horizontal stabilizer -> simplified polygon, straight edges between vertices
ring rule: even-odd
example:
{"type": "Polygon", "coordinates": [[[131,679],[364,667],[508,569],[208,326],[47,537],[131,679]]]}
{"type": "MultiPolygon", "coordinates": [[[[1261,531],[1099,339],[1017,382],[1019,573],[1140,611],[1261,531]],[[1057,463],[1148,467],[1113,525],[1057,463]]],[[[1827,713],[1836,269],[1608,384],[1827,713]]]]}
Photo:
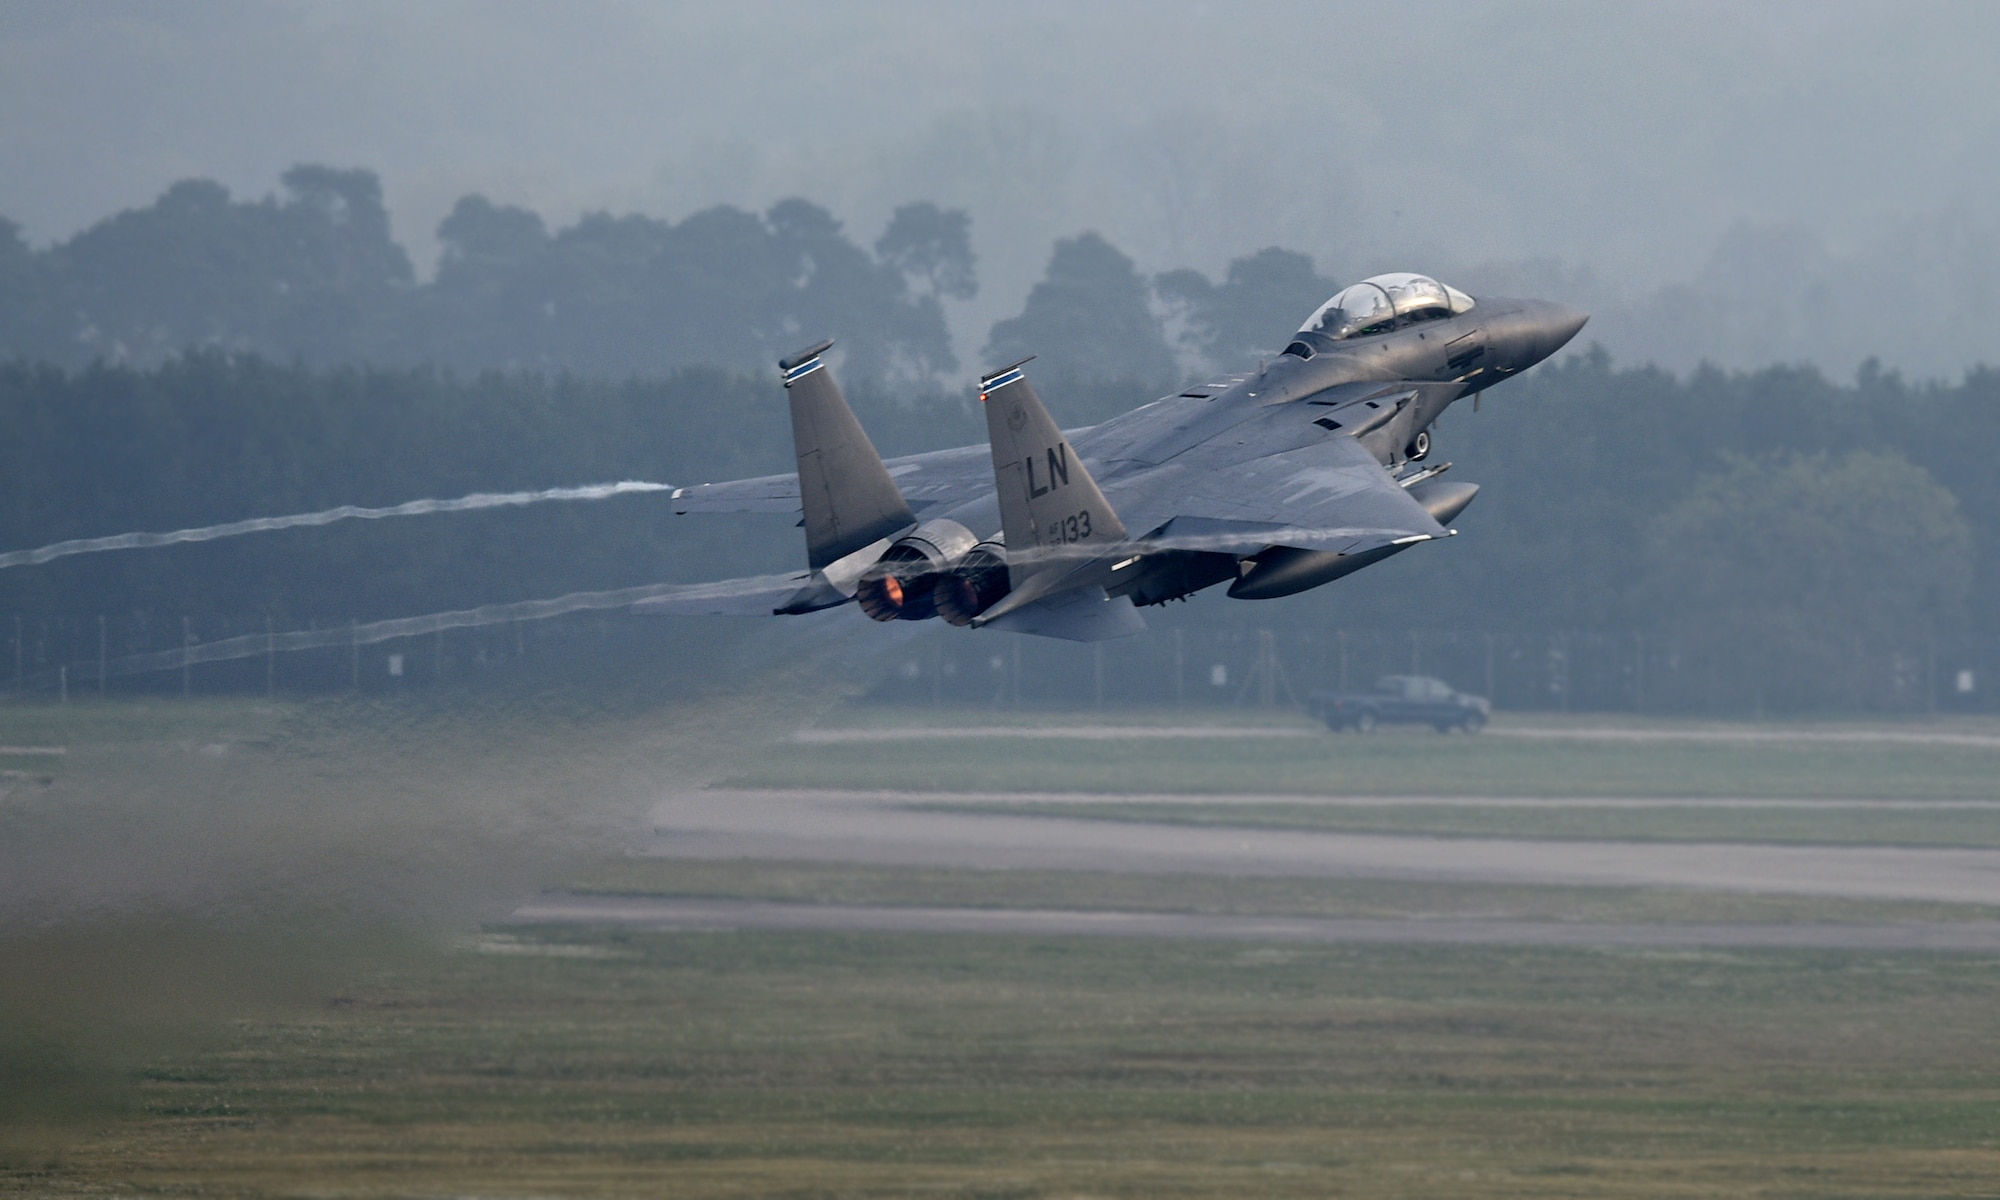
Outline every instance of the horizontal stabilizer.
{"type": "Polygon", "coordinates": [[[1127,601],[1109,599],[1101,586],[1067,590],[1011,611],[985,624],[987,628],[1081,642],[1095,642],[1135,635],[1147,628],[1144,619],[1127,601]]]}

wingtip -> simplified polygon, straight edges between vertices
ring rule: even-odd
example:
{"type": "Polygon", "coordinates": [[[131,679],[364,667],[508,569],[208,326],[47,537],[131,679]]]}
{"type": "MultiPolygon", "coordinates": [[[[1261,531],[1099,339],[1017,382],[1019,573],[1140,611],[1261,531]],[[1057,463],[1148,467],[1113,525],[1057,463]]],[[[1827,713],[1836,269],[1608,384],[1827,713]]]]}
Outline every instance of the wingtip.
{"type": "Polygon", "coordinates": [[[997,369],[988,372],[981,376],[980,381],[982,389],[988,386],[993,380],[1024,367],[1027,363],[1035,360],[1036,355],[1030,355],[1018,361],[997,369]]]}
{"type": "Polygon", "coordinates": [[[832,347],[835,343],[833,339],[825,339],[778,361],[779,370],[788,373],[816,358],[832,347]]]}
{"type": "Polygon", "coordinates": [[[979,399],[983,404],[991,392],[1019,381],[1024,377],[1023,367],[1038,356],[1031,355],[1010,365],[988,373],[982,376],[978,388],[979,399]]]}

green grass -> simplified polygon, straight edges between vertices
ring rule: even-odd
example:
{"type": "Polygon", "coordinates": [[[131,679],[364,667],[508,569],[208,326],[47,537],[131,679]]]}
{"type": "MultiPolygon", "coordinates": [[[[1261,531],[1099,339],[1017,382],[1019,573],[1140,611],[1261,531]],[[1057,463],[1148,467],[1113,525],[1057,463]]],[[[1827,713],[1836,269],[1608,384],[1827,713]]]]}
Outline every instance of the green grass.
{"type": "Polygon", "coordinates": [[[1364,737],[1049,739],[971,736],[868,743],[776,744],[724,778],[732,787],[819,787],[921,791],[1009,791],[1415,795],[2000,799],[2000,747],[1821,743],[1585,742],[1487,736],[1445,737],[1428,732],[1364,737]]]}
{"type": "Polygon", "coordinates": [[[972,904],[1366,916],[1459,915],[1630,921],[1929,920],[1989,914],[1950,906],[1589,888],[626,860],[576,867],[663,785],[738,771],[863,787],[1275,791],[1612,793],[1830,795],[1990,795],[1995,753],[1947,748],[1633,745],[1407,737],[1117,742],[978,739],[815,747],[782,742],[792,726],[754,702],[624,714],[433,711],[411,703],[167,703],[0,707],[0,743],[69,745],[55,778],[0,803],[0,892],[72,898],[84,915],[0,931],[0,1193],[20,1195],[875,1197],[1511,1196],[1976,1196],[2000,1192],[2000,956],[1906,953],[1273,945],[1164,940],[494,929],[444,950],[411,931],[469,927],[545,881],[610,893],[757,897],[813,903],[972,904]],[[61,1119],[60,1135],[31,1136],[22,1125],[61,1119]]]}
{"type": "Polygon", "coordinates": [[[1067,1196],[1690,1196],[1874,1196],[1990,1194],[2000,1163],[2000,960],[1968,956],[1801,953],[1622,953],[1488,948],[1288,947],[1157,941],[756,934],[662,935],[513,931],[511,940],[382,973],[313,1012],[245,1020],[228,1047],[159,1057],[144,1072],[144,1115],[0,1178],[15,1191],[292,1195],[1067,1196]]]}
{"type": "Polygon", "coordinates": [[[119,766],[141,757],[185,754],[229,746],[267,745],[297,706],[231,700],[163,701],[122,701],[106,704],[81,700],[68,706],[36,703],[0,703],[0,788],[18,797],[119,766]],[[19,752],[57,750],[57,754],[19,752]]]}
{"type": "Polygon", "coordinates": [[[921,809],[1159,824],[1476,838],[1929,846],[2000,848],[2000,810],[1935,807],[1907,801],[1894,807],[1820,808],[1663,804],[1638,807],[1411,804],[1386,805],[1286,803],[1005,803],[914,805],[921,809]]]}
{"type": "Polygon", "coordinates": [[[1056,909],[1346,918],[1470,917],[1530,920],[1655,923],[1758,923],[1938,921],[2000,918],[2000,910],[1978,905],[1623,887],[1569,886],[1386,879],[1118,873],[1066,870],[988,870],[940,867],[913,868],[789,861],[624,858],[583,871],[566,885],[570,892],[606,895],[744,899],[810,904],[1056,909]]]}
{"type": "Polygon", "coordinates": [[[62,705],[40,701],[0,702],[0,743],[13,744],[45,742],[94,743],[160,740],[236,727],[268,726],[272,719],[302,707],[294,702],[239,698],[115,698],[107,702],[81,695],[74,703],[62,705]]]}

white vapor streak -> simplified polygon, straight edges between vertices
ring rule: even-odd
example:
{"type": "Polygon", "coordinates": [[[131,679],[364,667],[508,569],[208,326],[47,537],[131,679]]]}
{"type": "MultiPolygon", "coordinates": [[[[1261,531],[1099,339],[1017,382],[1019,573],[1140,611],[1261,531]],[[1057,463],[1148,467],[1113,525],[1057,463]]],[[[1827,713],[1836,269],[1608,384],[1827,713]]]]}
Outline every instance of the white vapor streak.
{"type": "Polygon", "coordinates": [[[347,505],[311,513],[248,519],[234,522],[158,533],[139,532],[96,538],[69,540],[34,549],[0,553],[0,569],[34,565],[77,554],[167,546],[291,528],[322,526],[349,519],[367,520],[513,506],[523,506],[552,501],[590,501],[631,493],[646,493],[672,490],[670,485],[630,480],[611,483],[507,493],[476,493],[452,499],[422,499],[387,507],[371,508],[347,505]]]}
{"type": "Polygon", "coordinates": [[[454,629],[550,618],[577,611],[614,609],[684,593],[712,594],[725,589],[765,587],[788,577],[772,576],[710,584],[653,584],[606,591],[571,593],[560,597],[487,606],[313,630],[245,635],[168,650],[131,655],[109,660],[106,675],[125,675],[180,668],[185,665],[245,658],[270,653],[375,643],[454,629]]]}

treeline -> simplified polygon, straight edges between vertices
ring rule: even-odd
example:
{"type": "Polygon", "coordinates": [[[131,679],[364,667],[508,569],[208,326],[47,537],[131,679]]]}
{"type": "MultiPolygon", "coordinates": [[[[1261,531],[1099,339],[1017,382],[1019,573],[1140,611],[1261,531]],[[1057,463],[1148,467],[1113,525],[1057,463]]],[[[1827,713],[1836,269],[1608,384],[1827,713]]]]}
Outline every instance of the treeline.
{"type": "MultiPolygon", "coordinates": [[[[9,549],[134,530],[172,530],[259,516],[623,479],[674,481],[786,470],[790,460],[785,410],[769,385],[715,369],[689,369],[652,382],[602,382],[516,373],[460,378],[427,369],[311,368],[204,351],[147,370],[99,365],[77,371],[15,364],[0,374],[0,537],[9,549]]],[[[86,555],[0,572],[0,611],[38,615],[98,613],[190,617],[206,628],[270,615],[281,628],[379,618],[637,584],[725,569],[774,567],[717,526],[679,525],[656,493],[609,500],[336,525],[159,549],[86,555]]]]}
{"type": "MultiPolygon", "coordinates": [[[[1976,371],[1956,385],[1914,385],[1874,370],[1845,385],[1800,368],[1678,377],[1652,368],[1619,368],[1598,352],[1544,367],[1443,418],[1436,454],[1485,490],[1457,524],[1463,533],[1294,600],[1252,604],[1208,596],[1161,619],[1255,627],[1643,633],[1700,651],[1724,673],[1708,692],[1810,708],[1858,651],[1920,654],[1940,639],[2000,638],[1995,569],[2000,550],[2000,371],[1976,371]]],[[[0,551],[132,530],[160,530],[320,508],[630,478],[682,483],[788,470],[791,452],[782,394],[769,377],[690,368],[655,380],[615,382],[515,372],[462,377],[425,369],[313,368],[206,352],[150,368],[0,368],[0,551]]],[[[600,502],[348,524],[163,549],[90,555],[0,572],[0,615],[191,617],[207,631],[362,620],[639,584],[792,568],[800,559],[799,533],[787,517],[675,518],[659,494],[600,502]]],[[[977,441],[983,430],[966,395],[937,392],[918,400],[862,385],[850,389],[863,420],[886,454],[977,441]]],[[[1124,409],[1151,397],[1125,387],[1046,389],[1058,414],[1124,409]]]]}
{"type": "Polygon", "coordinates": [[[661,373],[688,365],[763,363],[831,326],[858,331],[846,347],[859,375],[925,377],[956,368],[939,300],[969,295],[973,285],[966,217],[922,203],[902,207],[871,251],[854,244],[825,210],[801,200],[787,200],[761,215],[720,207],[674,222],[597,213],[552,233],[536,213],[467,196],[437,229],[444,249],[434,281],[419,285],[407,252],[392,239],[378,179],[367,171],[301,165],[283,175],[283,195],[239,202],[210,180],[181,181],[146,208],[123,212],[41,252],[26,247],[14,225],[0,221],[0,353],[72,366],[98,359],[149,365],[190,347],[327,363],[432,364],[467,370],[532,367],[615,376],[661,373]]]}
{"type": "MultiPolygon", "coordinates": [[[[599,214],[552,233],[537,215],[468,196],[439,229],[445,251],[434,281],[418,284],[368,173],[302,166],[285,175],[283,195],[247,203],[198,181],[41,251],[0,229],[0,550],[324,508],[634,478],[681,484],[790,469],[789,430],[771,359],[827,332],[841,337],[841,377],[878,446],[891,454],[978,441],[983,433],[945,332],[944,307],[977,289],[966,216],[921,203],[904,206],[869,248],[854,242],[822,208],[793,199],[758,215],[720,207],[676,223],[599,214]]],[[[1444,417],[1434,453],[1484,489],[1451,542],[1421,547],[1324,590],[1266,605],[1204,599],[1160,619],[1248,627],[1468,630],[1654,638],[1705,663],[1706,695],[1797,707],[1870,692],[1850,677],[1865,652],[1901,664],[1934,657],[1937,644],[2000,635],[2000,371],[1978,369],[1956,383],[1913,384],[1869,365],[1844,384],[1807,367],[1686,374],[1615,365],[1601,350],[1547,365],[1444,417]]],[[[663,498],[647,497],[338,526],[0,570],[0,614],[33,622],[116,614],[127,631],[186,617],[202,630],[365,620],[596,589],[789,568],[799,560],[798,533],[785,518],[673,519],[663,498]]],[[[1019,314],[994,325],[979,353],[990,364],[1035,354],[1042,391],[1065,426],[1100,421],[1176,386],[1194,369],[1243,367],[1337,287],[1304,256],[1273,248],[1231,263],[1219,282],[1188,270],[1149,277],[1099,235],[1062,240],[1019,314]]]]}
{"type": "MultiPolygon", "coordinates": [[[[1913,384],[1867,366],[1852,384],[1835,383],[1807,366],[1678,376],[1652,367],[1618,368],[1598,350],[1545,366],[1488,394],[1476,414],[1462,403],[1441,419],[1434,455],[1454,461],[1453,476],[1482,484],[1482,493],[1456,524],[1463,537],[1418,549],[1331,589],[1338,620],[1406,628],[1608,632],[1664,638],[1700,657],[1714,679],[1703,694],[1797,709],[1852,706],[1848,698],[1888,683],[1850,678],[1861,655],[1899,659],[1914,680],[1935,648],[2000,640],[2000,474],[2000,370],[1977,369],[1955,384],[1913,384]]],[[[1986,656],[1977,686],[1990,693],[2000,662],[1986,656]]]]}
{"type": "MultiPolygon", "coordinates": [[[[824,208],[795,198],[757,214],[722,205],[674,222],[638,215],[593,214],[553,231],[539,214],[472,195],[461,199],[436,230],[443,251],[433,279],[420,283],[409,255],[392,237],[379,179],[367,171],[301,165],[285,173],[280,195],[241,201],[210,180],[177,182],[150,206],[120,213],[46,249],[30,249],[13,223],[0,219],[0,355],[78,368],[94,361],[150,367],[191,348],[314,364],[433,365],[460,371],[530,369],[605,377],[656,376],[695,365],[767,370],[774,359],[824,335],[839,337],[846,378],[919,389],[957,381],[961,372],[943,307],[978,293],[968,215],[920,201],[899,207],[872,246],[858,244],[824,208]]],[[[1164,388],[1197,364],[1227,366],[1275,344],[1336,287],[1304,255],[1271,249],[1232,264],[1220,285],[1186,269],[1149,279],[1100,235],[1086,234],[1057,243],[1045,277],[1019,315],[996,324],[980,352],[989,364],[1039,354],[1045,372],[1072,381],[1126,380],[1164,388]]]]}

